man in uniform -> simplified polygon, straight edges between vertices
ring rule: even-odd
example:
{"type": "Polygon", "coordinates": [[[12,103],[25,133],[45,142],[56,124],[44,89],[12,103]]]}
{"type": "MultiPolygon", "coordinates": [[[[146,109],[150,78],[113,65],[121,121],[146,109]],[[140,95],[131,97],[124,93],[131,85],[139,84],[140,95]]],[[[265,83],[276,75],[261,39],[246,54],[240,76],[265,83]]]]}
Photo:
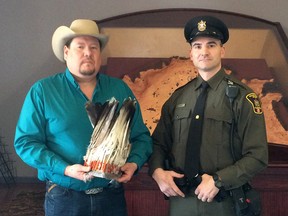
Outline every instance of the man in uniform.
{"type": "Polygon", "coordinates": [[[160,120],[153,134],[153,153],[149,162],[149,173],[157,183],[160,189],[169,199],[169,213],[176,216],[189,215],[214,215],[229,216],[236,215],[234,199],[230,192],[236,189],[240,189],[268,165],[268,151],[265,124],[260,102],[253,90],[233,77],[227,74],[222,66],[221,61],[225,53],[224,45],[229,40],[229,32],[227,27],[219,18],[208,16],[200,16],[193,18],[187,22],[184,31],[185,38],[191,46],[190,57],[199,73],[198,77],[177,90],[166,102],[163,106],[160,120]],[[203,114],[194,114],[196,101],[204,85],[203,80],[207,86],[206,103],[204,99],[205,108],[200,108],[200,112],[204,110],[203,114]],[[192,129],[192,122],[203,120],[199,131],[192,129]],[[197,173],[190,177],[192,173],[187,167],[196,166],[197,173]],[[196,150],[191,150],[191,146],[196,146],[196,150]],[[199,140],[198,152],[196,140],[199,140]],[[199,156],[199,162],[194,160],[199,156]]]}

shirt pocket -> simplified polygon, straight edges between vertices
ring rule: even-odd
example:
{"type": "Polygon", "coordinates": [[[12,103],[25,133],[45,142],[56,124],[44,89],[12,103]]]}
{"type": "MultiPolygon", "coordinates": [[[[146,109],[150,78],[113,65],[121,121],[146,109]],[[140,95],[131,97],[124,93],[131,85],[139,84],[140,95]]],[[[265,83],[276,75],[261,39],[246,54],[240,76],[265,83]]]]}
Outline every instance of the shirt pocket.
{"type": "Polygon", "coordinates": [[[221,143],[224,143],[229,142],[229,138],[230,130],[232,122],[232,116],[230,111],[228,109],[227,111],[220,109],[222,110],[217,111],[209,112],[206,114],[205,112],[205,117],[207,120],[206,130],[204,131],[208,131],[210,135],[214,135],[212,136],[217,138],[213,140],[219,145],[221,145],[221,143]]]}
{"type": "Polygon", "coordinates": [[[183,143],[183,140],[186,144],[185,140],[187,140],[188,133],[191,120],[191,109],[186,106],[182,106],[178,105],[175,109],[173,119],[173,131],[174,141],[178,143],[183,143]]]}
{"type": "Polygon", "coordinates": [[[209,166],[205,167],[207,169],[214,167],[212,171],[218,170],[230,164],[231,164],[230,138],[230,132],[232,121],[232,115],[230,111],[231,110],[219,109],[219,111],[215,111],[205,114],[206,122],[205,129],[203,133],[202,139],[206,139],[203,143],[201,156],[206,157],[205,161],[208,162],[209,166]]]}

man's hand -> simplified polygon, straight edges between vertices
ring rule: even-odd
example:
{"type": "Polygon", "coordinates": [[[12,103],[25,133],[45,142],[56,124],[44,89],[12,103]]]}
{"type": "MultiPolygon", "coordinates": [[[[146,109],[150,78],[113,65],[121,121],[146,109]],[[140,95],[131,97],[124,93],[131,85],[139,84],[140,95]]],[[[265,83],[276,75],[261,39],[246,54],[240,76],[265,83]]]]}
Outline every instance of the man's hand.
{"type": "Polygon", "coordinates": [[[203,201],[204,202],[212,202],[212,201],[219,191],[220,190],[216,187],[213,179],[212,176],[211,176],[207,174],[203,174],[202,177],[202,181],[198,186],[195,191],[195,195],[199,198],[198,199],[203,201]]]}
{"type": "Polygon", "coordinates": [[[153,178],[157,183],[160,189],[167,197],[174,196],[178,196],[185,197],[184,193],[178,188],[174,181],[174,177],[177,178],[182,178],[185,176],[182,174],[180,174],[173,171],[166,171],[161,168],[157,168],[154,172],[152,176],[153,178]]]}
{"type": "Polygon", "coordinates": [[[82,164],[75,164],[73,165],[67,166],[64,172],[65,175],[70,177],[84,181],[88,180],[87,179],[87,175],[89,174],[87,174],[91,169],[90,167],[81,165],[82,164]]]}
{"type": "Polygon", "coordinates": [[[132,177],[134,173],[137,169],[138,168],[136,163],[128,163],[124,164],[121,168],[122,173],[121,177],[120,177],[116,180],[121,183],[126,183],[131,180],[132,177]]]}

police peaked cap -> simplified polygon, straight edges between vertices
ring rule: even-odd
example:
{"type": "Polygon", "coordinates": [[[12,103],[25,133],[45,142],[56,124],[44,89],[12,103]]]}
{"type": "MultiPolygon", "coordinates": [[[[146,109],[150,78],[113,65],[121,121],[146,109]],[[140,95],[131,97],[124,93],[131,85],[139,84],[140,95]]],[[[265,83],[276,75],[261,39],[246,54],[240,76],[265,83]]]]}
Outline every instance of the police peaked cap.
{"type": "Polygon", "coordinates": [[[184,30],[184,35],[186,39],[187,42],[191,44],[191,43],[195,38],[196,37],[200,36],[207,37],[212,37],[220,40],[223,44],[227,42],[229,38],[229,32],[227,26],[219,19],[215,17],[211,16],[199,16],[193,18],[186,23],[184,30]]]}

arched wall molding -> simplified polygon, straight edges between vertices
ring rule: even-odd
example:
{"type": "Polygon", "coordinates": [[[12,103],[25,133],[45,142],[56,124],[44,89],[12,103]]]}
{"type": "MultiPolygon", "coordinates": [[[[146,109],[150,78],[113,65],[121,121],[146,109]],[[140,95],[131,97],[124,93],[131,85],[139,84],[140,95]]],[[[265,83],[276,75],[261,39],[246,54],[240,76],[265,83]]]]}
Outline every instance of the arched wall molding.
{"type": "Polygon", "coordinates": [[[217,16],[225,22],[229,28],[248,28],[253,29],[266,28],[272,30],[279,35],[281,41],[282,41],[287,54],[288,50],[288,39],[280,23],[281,22],[274,22],[260,18],[248,15],[233,12],[217,10],[194,8],[175,8],[173,9],[159,9],[155,10],[141,11],[119,15],[104,19],[100,20],[96,20],[98,24],[102,27],[178,27],[182,28],[186,21],[192,17],[205,14],[217,16]]]}
{"type": "MultiPolygon", "coordinates": [[[[111,35],[107,49],[104,50],[104,65],[106,62],[106,57],[169,57],[173,55],[187,55],[187,46],[184,41],[183,32],[183,27],[187,21],[194,16],[206,14],[216,16],[223,20],[227,25],[230,31],[230,39],[226,45],[227,49],[226,58],[264,58],[270,68],[274,70],[275,75],[278,80],[286,98],[288,98],[288,43],[288,39],[280,23],[274,22],[251,16],[231,12],[205,9],[197,9],[180,8],[176,9],[163,9],[135,12],[112,17],[97,21],[102,31],[111,35]],[[159,46],[155,48],[149,46],[145,41],[149,41],[153,36],[152,32],[156,34],[159,46]],[[137,32],[139,32],[139,37],[142,43],[137,40],[137,32]],[[145,38],[141,38],[141,33],[144,33],[145,38]],[[164,31],[163,35],[156,30],[164,31]],[[144,50],[140,44],[145,46],[144,50]]],[[[155,46],[155,42],[150,44],[151,46],[155,46]]]]}

